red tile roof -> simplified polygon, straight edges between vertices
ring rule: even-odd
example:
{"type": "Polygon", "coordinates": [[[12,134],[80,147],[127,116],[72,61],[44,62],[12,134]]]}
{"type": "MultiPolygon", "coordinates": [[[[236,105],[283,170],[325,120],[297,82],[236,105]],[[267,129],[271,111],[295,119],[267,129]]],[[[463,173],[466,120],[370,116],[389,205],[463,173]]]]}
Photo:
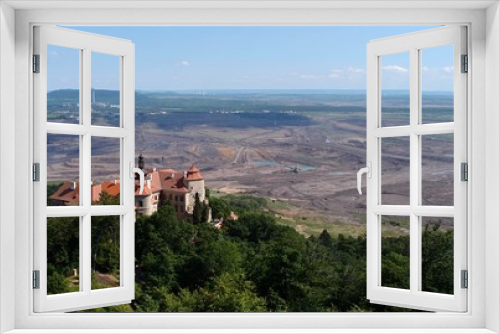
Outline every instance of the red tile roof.
{"type": "MultiPolygon", "coordinates": [[[[73,187],[73,182],[66,181],[56,192],[49,197],[49,199],[54,200],[61,201],[65,203],[63,204],[69,206],[74,205],[79,205],[79,183],[76,183],[73,187]]],[[[105,192],[113,196],[119,195],[120,191],[120,181],[105,181],[103,183],[91,186],[91,201],[95,202],[100,200],[101,192],[105,192]]]]}
{"type": "Polygon", "coordinates": [[[120,194],[120,183],[119,179],[114,181],[105,181],[100,184],[96,185],[92,185],[91,190],[91,202],[95,202],[100,200],[101,194],[103,192],[107,193],[112,196],[116,196],[120,194]]]}
{"type": "Polygon", "coordinates": [[[74,182],[66,181],[56,192],[48,198],[52,200],[56,200],[64,202],[64,205],[79,205],[79,183],[72,184],[74,182]]]}
{"type": "Polygon", "coordinates": [[[159,181],[161,185],[161,188],[171,192],[188,193],[191,191],[185,186],[184,181],[183,173],[176,171],[172,169],[157,170],[159,181]]]}
{"type": "MultiPolygon", "coordinates": [[[[139,194],[140,188],[138,180],[135,184],[135,196],[145,196],[165,190],[174,193],[189,193],[190,191],[186,186],[185,181],[192,181],[203,180],[203,176],[197,167],[193,164],[191,168],[186,173],[186,178],[182,172],[171,169],[151,170],[146,170],[147,173],[143,193],[139,194]],[[151,187],[147,186],[147,178],[150,178],[151,187]]],[[[72,190],[73,182],[66,181],[49,199],[63,201],[65,205],[79,205],[79,186],[78,182],[72,190]]],[[[91,190],[91,201],[95,202],[99,200],[102,192],[115,196],[120,194],[120,180],[115,181],[105,181],[100,184],[92,185],[91,190]]]]}
{"type": "MultiPolygon", "coordinates": [[[[162,190],[162,186],[159,173],[157,172],[159,171],[148,170],[148,174],[151,178],[151,188],[152,192],[159,192],[162,190]]],[[[147,184],[146,180],[145,183],[147,184]]]]}
{"type": "Polygon", "coordinates": [[[103,181],[105,182],[101,183],[101,190],[113,196],[119,195],[120,193],[120,181],[118,180],[114,181],[103,181]]]}
{"type": "Polygon", "coordinates": [[[187,171],[187,174],[186,181],[194,181],[203,180],[203,177],[201,173],[194,163],[193,163],[192,167],[187,171]]]}
{"type": "Polygon", "coordinates": [[[144,186],[142,194],[140,192],[140,186],[139,182],[136,182],[135,185],[135,196],[145,196],[153,194],[152,189],[151,189],[146,186],[146,183],[144,186]]]}

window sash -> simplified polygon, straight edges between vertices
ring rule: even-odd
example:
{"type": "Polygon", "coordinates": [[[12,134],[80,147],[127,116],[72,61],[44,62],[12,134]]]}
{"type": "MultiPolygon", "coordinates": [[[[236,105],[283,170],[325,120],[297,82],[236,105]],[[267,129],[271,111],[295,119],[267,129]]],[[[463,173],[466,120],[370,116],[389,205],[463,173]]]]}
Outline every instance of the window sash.
{"type": "Polygon", "coordinates": [[[460,180],[460,162],[467,162],[467,124],[466,119],[467,97],[467,76],[460,72],[461,54],[467,54],[466,43],[466,27],[455,26],[434,29],[372,41],[367,46],[367,160],[372,166],[372,177],[367,180],[367,297],[373,303],[433,311],[454,311],[465,312],[467,308],[467,289],[461,289],[460,270],[467,270],[467,183],[460,180]],[[421,75],[420,50],[450,44],[454,44],[454,122],[426,124],[420,124],[421,93],[420,82],[421,75]],[[426,216],[431,217],[454,217],[454,295],[448,295],[421,291],[421,218],[426,216]],[[421,195],[421,147],[420,136],[427,134],[454,133],[454,207],[423,206],[419,204],[421,195]],[[409,52],[410,60],[410,126],[381,127],[381,56],[402,52],[409,52]],[[381,282],[382,262],[381,246],[382,242],[381,221],[382,215],[408,216],[410,220],[410,290],[383,287],[381,282]],[[381,138],[405,136],[410,138],[410,205],[381,205],[381,138]]]}
{"type": "Polygon", "coordinates": [[[35,312],[62,312],[93,308],[105,305],[114,305],[128,303],[134,298],[134,224],[135,220],[134,205],[134,181],[129,175],[128,166],[134,159],[135,116],[134,111],[134,45],[129,41],[60,28],[37,26],[34,30],[34,54],[40,54],[40,73],[34,74],[34,161],[40,163],[40,181],[34,184],[34,270],[40,270],[40,289],[33,290],[35,312]],[[47,48],[49,44],[80,50],[80,124],[47,123],[47,48]],[[47,217],[80,217],[79,232],[80,249],[79,254],[79,292],[47,295],[47,217]],[[80,158],[79,159],[80,205],[76,206],[47,207],[47,170],[47,134],[79,135],[80,158]],[[104,127],[91,124],[91,52],[98,52],[120,56],[120,93],[121,121],[119,127],[104,127]],[[91,285],[91,216],[120,215],[120,286],[115,288],[92,290],[91,285]],[[120,139],[120,205],[106,206],[93,206],[91,202],[91,140],[92,136],[100,136],[120,139]]]}

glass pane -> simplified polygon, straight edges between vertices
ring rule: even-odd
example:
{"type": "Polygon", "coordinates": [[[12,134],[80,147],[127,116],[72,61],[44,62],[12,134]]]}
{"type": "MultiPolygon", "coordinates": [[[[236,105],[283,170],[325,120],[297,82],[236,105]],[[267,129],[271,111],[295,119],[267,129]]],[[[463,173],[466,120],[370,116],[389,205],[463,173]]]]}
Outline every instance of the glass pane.
{"type": "Polygon", "coordinates": [[[452,45],[443,46],[421,50],[421,74],[422,120],[422,124],[441,122],[454,122],[454,46],[452,45]]]}
{"type": "Polygon", "coordinates": [[[410,85],[409,66],[410,59],[409,52],[381,56],[381,123],[381,127],[410,125],[410,96],[409,89],[410,85]]]}
{"type": "Polygon", "coordinates": [[[80,247],[79,240],[79,233],[80,217],[57,217],[57,218],[47,218],[47,294],[58,294],[79,291],[79,251],[80,247]]]}
{"type": "Polygon", "coordinates": [[[454,134],[439,134],[437,135],[425,135],[421,137],[422,155],[422,205],[454,206],[454,134]]]}
{"type": "Polygon", "coordinates": [[[120,199],[120,138],[91,137],[91,173],[92,183],[91,200],[93,205],[120,205],[120,199]]]}
{"type": "Polygon", "coordinates": [[[422,231],[422,290],[424,291],[449,294],[453,294],[454,284],[454,223],[453,218],[443,218],[421,217],[422,231]]]}
{"type": "Polygon", "coordinates": [[[47,45],[47,122],[79,124],[80,116],[80,50],[52,45],[47,45]]]}
{"type": "Polygon", "coordinates": [[[94,216],[91,218],[92,260],[92,281],[91,286],[93,290],[116,287],[120,286],[120,216],[94,216]]]}
{"type": "Polygon", "coordinates": [[[381,262],[382,278],[381,285],[385,287],[390,287],[404,289],[410,289],[410,238],[409,234],[410,226],[410,220],[408,216],[381,216],[381,235],[382,239],[381,246],[382,251],[381,262]]]}
{"type": "Polygon", "coordinates": [[[91,121],[92,125],[109,126],[120,127],[120,57],[118,56],[92,52],[91,59],[91,83],[92,87],[91,96],[91,104],[92,108],[91,121]]]}
{"type": "Polygon", "coordinates": [[[63,206],[80,205],[79,196],[79,136],[73,135],[47,134],[47,206],[63,206]]]}
{"type": "Polygon", "coordinates": [[[409,186],[410,176],[409,172],[410,164],[410,142],[409,137],[392,137],[388,138],[381,138],[381,205],[409,205],[410,185],[409,186]]]}

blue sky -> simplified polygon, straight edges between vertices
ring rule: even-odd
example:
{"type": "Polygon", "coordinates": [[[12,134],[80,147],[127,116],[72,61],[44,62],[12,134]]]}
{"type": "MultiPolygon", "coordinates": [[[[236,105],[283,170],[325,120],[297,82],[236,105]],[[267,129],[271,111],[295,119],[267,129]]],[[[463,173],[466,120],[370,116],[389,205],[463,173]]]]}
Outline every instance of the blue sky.
{"type": "MultiPolygon", "coordinates": [[[[431,27],[69,27],[78,30],[127,39],[135,43],[136,57],[136,88],[144,90],[186,90],[233,89],[366,89],[366,45],[370,40],[423,30],[431,27]]],[[[445,46],[435,50],[425,50],[423,61],[423,90],[452,90],[452,46],[445,46]]],[[[48,51],[48,89],[78,88],[78,55],[76,51],[51,46],[48,51]]],[[[402,54],[382,58],[382,71],[383,89],[409,89],[408,55],[402,54]]],[[[104,89],[116,89],[118,84],[119,57],[93,54],[92,67],[92,87],[104,89]]]]}

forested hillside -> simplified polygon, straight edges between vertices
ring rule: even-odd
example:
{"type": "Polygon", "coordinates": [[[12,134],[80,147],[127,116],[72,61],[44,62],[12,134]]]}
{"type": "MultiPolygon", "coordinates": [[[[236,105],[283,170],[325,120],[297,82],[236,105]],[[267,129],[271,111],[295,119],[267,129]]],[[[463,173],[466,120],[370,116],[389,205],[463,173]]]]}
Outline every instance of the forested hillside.
{"type": "MultiPolygon", "coordinates": [[[[366,237],[343,236],[331,237],[326,231],[315,237],[305,238],[290,227],[277,224],[275,218],[256,207],[260,200],[236,200],[232,196],[213,199],[214,213],[223,216],[234,210],[240,215],[239,220],[226,223],[220,231],[207,223],[195,224],[178,220],[172,207],[165,206],[152,216],[140,216],[136,222],[136,299],[129,305],[104,308],[89,311],[112,312],[333,312],[404,311],[396,308],[371,304],[366,299],[366,237]]],[[[56,293],[75,291],[74,282],[79,277],[70,277],[72,268],[78,268],[78,255],[78,220],[69,218],[48,218],[49,246],[49,291],[56,293]]],[[[423,253],[424,290],[452,293],[453,287],[453,238],[453,230],[441,230],[437,223],[425,227],[422,237],[423,253]]],[[[102,217],[93,227],[92,239],[98,238],[106,242],[92,242],[101,248],[93,250],[94,288],[105,288],[107,283],[99,277],[119,277],[119,269],[114,265],[119,254],[117,235],[119,225],[117,217],[102,217]]],[[[383,281],[386,286],[404,286],[408,284],[409,252],[407,235],[384,239],[382,253],[383,281]]],[[[105,197],[103,201],[114,202],[113,198],[105,197]]]]}

